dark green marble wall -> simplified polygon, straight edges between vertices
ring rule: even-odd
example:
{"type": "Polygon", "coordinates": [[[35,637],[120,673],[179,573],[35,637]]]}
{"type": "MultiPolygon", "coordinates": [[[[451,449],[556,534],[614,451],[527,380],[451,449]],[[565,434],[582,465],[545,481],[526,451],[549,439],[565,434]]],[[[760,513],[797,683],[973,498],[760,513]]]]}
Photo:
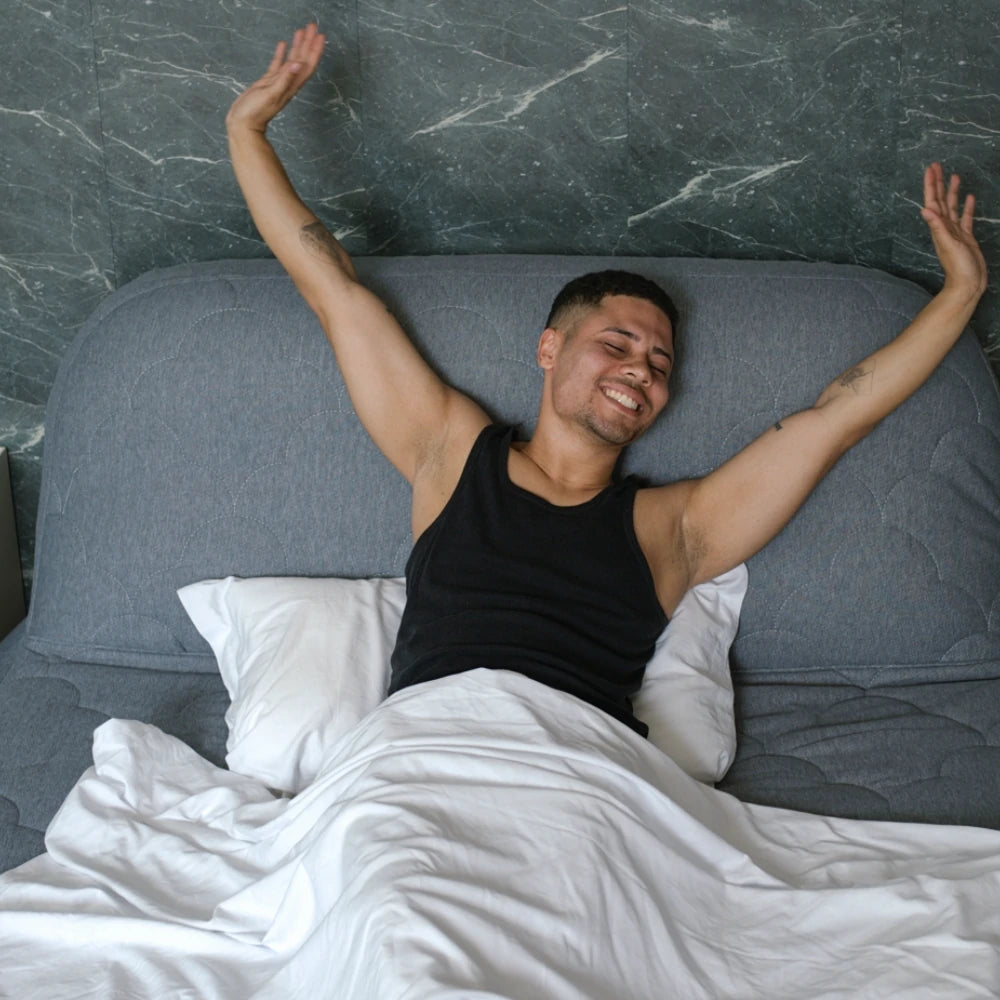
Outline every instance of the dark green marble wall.
{"type": "MultiPolygon", "coordinates": [[[[102,296],[147,269],[192,260],[263,255],[228,166],[222,118],[233,97],[265,68],[275,41],[312,17],[331,38],[321,72],[272,130],[275,141],[300,191],[353,253],[606,252],[824,260],[865,264],[936,286],[937,265],[918,213],[922,166],[934,158],[960,173],[980,199],[979,237],[1000,284],[1000,12],[996,2],[741,0],[632,0],[610,5],[591,0],[379,0],[259,5],[252,0],[6,0],[0,109],[0,442],[11,450],[22,553],[29,577],[44,431],[44,406],[61,353],[102,296]]],[[[974,326],[985,344],[1000,339],[1000,298],[994,290],[981,304],[974,326]]]]}

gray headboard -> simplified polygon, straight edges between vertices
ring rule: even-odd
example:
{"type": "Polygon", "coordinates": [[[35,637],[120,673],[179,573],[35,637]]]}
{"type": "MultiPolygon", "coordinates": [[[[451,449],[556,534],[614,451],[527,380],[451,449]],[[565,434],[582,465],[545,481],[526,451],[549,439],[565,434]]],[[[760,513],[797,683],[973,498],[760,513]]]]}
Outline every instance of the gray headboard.
{"type": "MultiPolygon", "coordinates": [[[[216,666],[174,596],[179,585],[224,575],[399,575],[409,550],[408,487],[373,447],[358,424],[319,325],[273,260],[181,266],[144,276],[106,302],[72,345],[54,387],[49,412],[29,644],[37,652],[81,661],[212,671],[216,666]]],[[[1000,660],[1000,461],[1000,413],[995,382],[968,332],[929,383],[838,465],[786,531],[750,564],[750,588],[734,653],[736,670],[756,675],[859,672],[872,679],[908,675],[974,676],[981,663],[1000,660]]],[[[627,468],[657,481],[704,474],[786,413],[810,404],[827,381],[900,330],[928,297],[915,286],[880,273],[845,266],[696,260],[504,256],[360,260],[360,274],[388,303],[436,367],[503,420],[532,425],[540,384],[534,348],[551,299],[563,282],[587,269],[626,267],[659,279],[682,307],[678,364],[669,411],[627,457],[627,468]]]]}

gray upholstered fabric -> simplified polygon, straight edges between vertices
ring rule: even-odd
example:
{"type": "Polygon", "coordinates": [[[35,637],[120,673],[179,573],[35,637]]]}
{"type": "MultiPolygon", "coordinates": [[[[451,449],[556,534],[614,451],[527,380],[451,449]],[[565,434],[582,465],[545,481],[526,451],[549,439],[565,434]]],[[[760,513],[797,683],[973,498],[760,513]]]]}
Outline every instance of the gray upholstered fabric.
{"type": "Polygon", "coordinates": [[[738,753],[720,787],[745,800],[828,814],[863,818],[952,823],[1000,827],[1000,678],[984,664],[981,679],[865,686],[862,682],[737,684],[738,753]]]}
{"type": "MultiPolygon", "coordinates": [[[[167,270],[148,276],[115,297],[75,343],[54,389],[38,540],[38,576],[29,623],[29,643],[35,651],[86,661],[212,670],[212,662],[172,594],[178,585],[219,574],[399,574],[409,548],[406,484],[377,453],[358,425],[319,326],[272,261],[167,270]]],[[[844,459],[783,537],[757,559],[735,658],[740,669],[754,672],[850,665],[948,663],[1000,659],[996,604],[1000,590],[1000,549],[982,543],[1000,522],[1000,469],[994,459],[1000,431],[993,381],[970,336],[925,389],[844,459]]],[[[363,261],[362,268],[443,373],[504,419],[532,421],[540,382],[533,358],[537,335],[554,290],[583,267],[616,263],[660,277],[682,303],[681,358],[671,410],[631,456],[628,465],[658,481],[704,473],[789,411],[809,404],[828,379],[897,331],[927,298],[913,286],[863,269],[815,265],[505,257],[363,261]]]]}
{"type": "Polygon", "coordinates": [[[209,760],[224,767],[226,729],[223,717],[230,702],[218,673],[180,673],[81,663],[39,656],[25,647],[22,624],[0,646],[0,673],[6,671],[0,683],[0,871],[26,860],[42,851],[44,830],[70,788],[91,762],[92,730],[112,717],[143,719],[184,740],[209,760]]]}
{"type": "MultiPolygon", "coordinates": [[[[409,553],[408,488],[360,429],[320,328],[274,261],[204,263],[150,274],[108,298],[68,351],[50,401],[33,600],[28,623],[0,646],[0,734],[0,837],[10,836],[5,863],[39,848],[39,830],[88,759],[89,732],[109,714],[152,719],[218,759],[223,751],[225,698],[208,649],[187,620],[174,591],[196,579],[225,575],[397,575],[409,553]]],[[[967,334],[924,388],[841,462],[780,537],[750,563],[750,586],[734,653],[742,747],[726,785],[747,798],[831,812],[1000,824],[1000,790],[995,779],[1000,727],[1000,405],[995,384],[972,336],[967,334]]],[[[786,263],[551,257],[364,259],[358,267],[445,376],[480,399],[498,418],[532,424],[541,382],[533,352],[550,300],[565,280],[591,268],[628,267],[662,280],[683,309],[678,365],[669,412],[627,458],[627,467],[658,482],[708,472],[784,414],[810,404],[826,382],[897,332],[928,298],[913,285],[860,268],[786,263]]]]}

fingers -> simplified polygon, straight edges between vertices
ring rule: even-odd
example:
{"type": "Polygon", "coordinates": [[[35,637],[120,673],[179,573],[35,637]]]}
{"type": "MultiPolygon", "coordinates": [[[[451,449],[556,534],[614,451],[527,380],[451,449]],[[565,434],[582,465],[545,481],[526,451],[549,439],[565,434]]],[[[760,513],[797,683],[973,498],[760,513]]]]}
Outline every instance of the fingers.
{"type": "Polygon", "coordinates": [[[945,189],[942,166],[937,161],[926,168],[924,178],[924,207],[931,210],[937,215],[946,216],[948,197],[945,189]]]}
{"type": "Polygon", "coordinates": [[[924,207],[922,214],[926,220],[931,216],[954,223],[971,234],[976,199],[970,194],[965,197],[960,216],[959,206],[960,176],[952,173],[946,188],[944,177],[944,172],[940,163],[935,162],[926,168],[924,175],[924,207]]]}
{"type": "Polygon", "coordinates": [[[288,58],[290,63],[301,63],[303,60],[303,45],[306,34],[309,29],[315,29],[314,25],[310,24],[306,29],[298,29],[294,32],[288,58]]]}
{"type": "Polygon", "coordinates": [[[957,174],[952,174],[947,191],[946,201],[949,217],[957,221],[958,219],[958,194],[960,181],[957,174]]]}
{"type": "Polygon", "coordinates": [[[925,170],[924,181],[924,205],[921,211],[921,216],[933,231],[938,227],[943,225],[946,219],[940,168],[939,164],[933,163],[925,170]]]}
{"type": "Polygon", "coordinates": [[[299,29],[294,33],[288,57],[289,64],[296,65],[296,72],[305,68],[307,76],[311,74],[321,57],[326,39],[319,31],[316,23],[311,23],[303,29],[299,29]]]}
{"type": "Polygon", "coordinates": [[[315,24],[310,24],[306,28],[295,30],[290,46],[284,40],[277,43],[274,54],[262,80],[273,80],[279,77],[292,78],[301,75],[300,86],[312,73],[321,58],[326,39],[324,35],[320,34],[315,24]]]}
{"type": "Polygon", "coordinates": [[[290,46],[284,40],[277,43],[267,70],[263,76],[239,95],[233,103],[227,116],[227,128],[247,125],[258,131],[264,131],[270,122],[287,104],[312,75],[321,57],[326,40],[314,23],[295,31],[290,46]]]}
{"type": "Polygon", "coordinates": [[[971,234],[973,230],[973,223],[975,207],[975,197],[971,193],[966,196],[962,217],[960,223],[962,229],[967,233],[971,234]]]}
{"type": "Polygon", "coordinates": [[[934,188],[935,204],[938,211],[941,212],[945,206],[946,200],[943,169],[940,163],[932,164],[934,175],[934,188]]]}
{"type": "Polygon", "coordinates": [[[276,73],[282,64],[286,47],[285,41],[279,41],[276,46],[274,54],[266,72],[270,74],[276,73]]]}
{"type": "Polygon", "coordinates": [[[924,208],[933,211],[937,201],[936,181],[935,170],[938,164],[932,164],[925,169],[924,178],[924,208]]]}

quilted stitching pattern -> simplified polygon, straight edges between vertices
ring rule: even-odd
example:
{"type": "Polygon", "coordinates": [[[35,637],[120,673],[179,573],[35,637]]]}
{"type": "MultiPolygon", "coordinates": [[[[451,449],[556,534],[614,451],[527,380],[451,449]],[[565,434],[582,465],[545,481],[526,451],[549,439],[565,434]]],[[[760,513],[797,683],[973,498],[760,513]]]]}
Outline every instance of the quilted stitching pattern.
{"type": "Polygon", "coordinates": [[[226,734],[224,716],[229,700],[218,674],[179,674],[44,659],[23,647],[23,625],[4,642],[0,652],[7,673],[0,682],[0,731],[3,735],[4,752],[0,762],[0,871],[20,863],[42,851],[44,830],[69,790],[89,764],[93,730],[110,717],[141,718],[186,741],[210,761],[223,766],[226,734]]]}
{"type": "MultiPolygon", "coordinates": [[[[211,273],[175,271],[149,278],[121,296],[81,338],[57,385],[41,514],[37,594],[30,620],[31,644],[39,651],[87,660],[212,669],[204,647],[171,597],[177,586],[203,576],[231,573],[399,574],[408,551],[407,490],[359,429],[326,342],[285,276],[268,262],[252,262],[256,270],[230,264],[211,273]]],[[[842,461],[789,529],[751,565],[751,589],[735,651],[737,665],[750,672],[847,664],[948,662],[1000,657],[996,615],[1000,554],[981,544],[999,524],[996,390],[974,344],[966,341],[920,394],[842,461]]],[[[925,298],[916,288],[857,269],[763,265],[743,268],[707,261],[642,262],[689,305],[681,340],[681,367],[672,410],[629,460],[632,467],[658,480],[707,472],[782,415],[809,403],[825,381],[898,330],[925,298]]],[[[522,267],[498,273],[482,262],[365,262],[373,282],[442,373],[505,418],[531,423],[540,380],[533,360],[536,333],[553,290],[582,266],[573,258],[549,261],[547,275],[522,267]]]]}
{"type": "Polygon", "coordinates": [[[721,786],[743,799],[817,812],[880,819],[954,823],[1000,827],[1000,728],[996,707],[1000,700],[1000,682],[996,678],[970,682],[867,688],[842,684],[806,686],[756,685],[739,690],[739,738],[737,758],[721,786]]]}
{"type": "MultiPolygon", "coordinates": [[[[40,830],[89,759],[90,731],[111,714],[152,720],[218,760],[223,755],[225,698],[209,652],[184,615],[174,590],[198,578],[226,575],[398,575],[409,551],[408,489],[361,432],[320,328],[274,261],[187,266],[149,275],[109,298],[67,352],[50,402],[34,596],[28,625],[0,647],[0,728],[10,744],[0,768],[0,840],[10,860],[40,849],[40,830]]],[[[841,462],[782,535],[750,563],[750,588],[734,653],[741,744],[726,786],[748,799],[845,814],[1000,824],[998,679],[1000,650],[1000,415],[995,384],[972,337],[966,337],[923,390],[841,462]]],[[[631,451],[625,467],[656,481],[703,474],[788,412],[810,404],[824,383],[895,333],[927,298],[914,286],[859,268],[724,261],[476,257],[361,261],[359,267],[443,375],[482,401],[498,418],[532,425],[540,382],[534,359],[536,336],[555,290],[583,269],[627,266],[663,280],[685,315],[671,407],[658,426],[631,451]]]]}

